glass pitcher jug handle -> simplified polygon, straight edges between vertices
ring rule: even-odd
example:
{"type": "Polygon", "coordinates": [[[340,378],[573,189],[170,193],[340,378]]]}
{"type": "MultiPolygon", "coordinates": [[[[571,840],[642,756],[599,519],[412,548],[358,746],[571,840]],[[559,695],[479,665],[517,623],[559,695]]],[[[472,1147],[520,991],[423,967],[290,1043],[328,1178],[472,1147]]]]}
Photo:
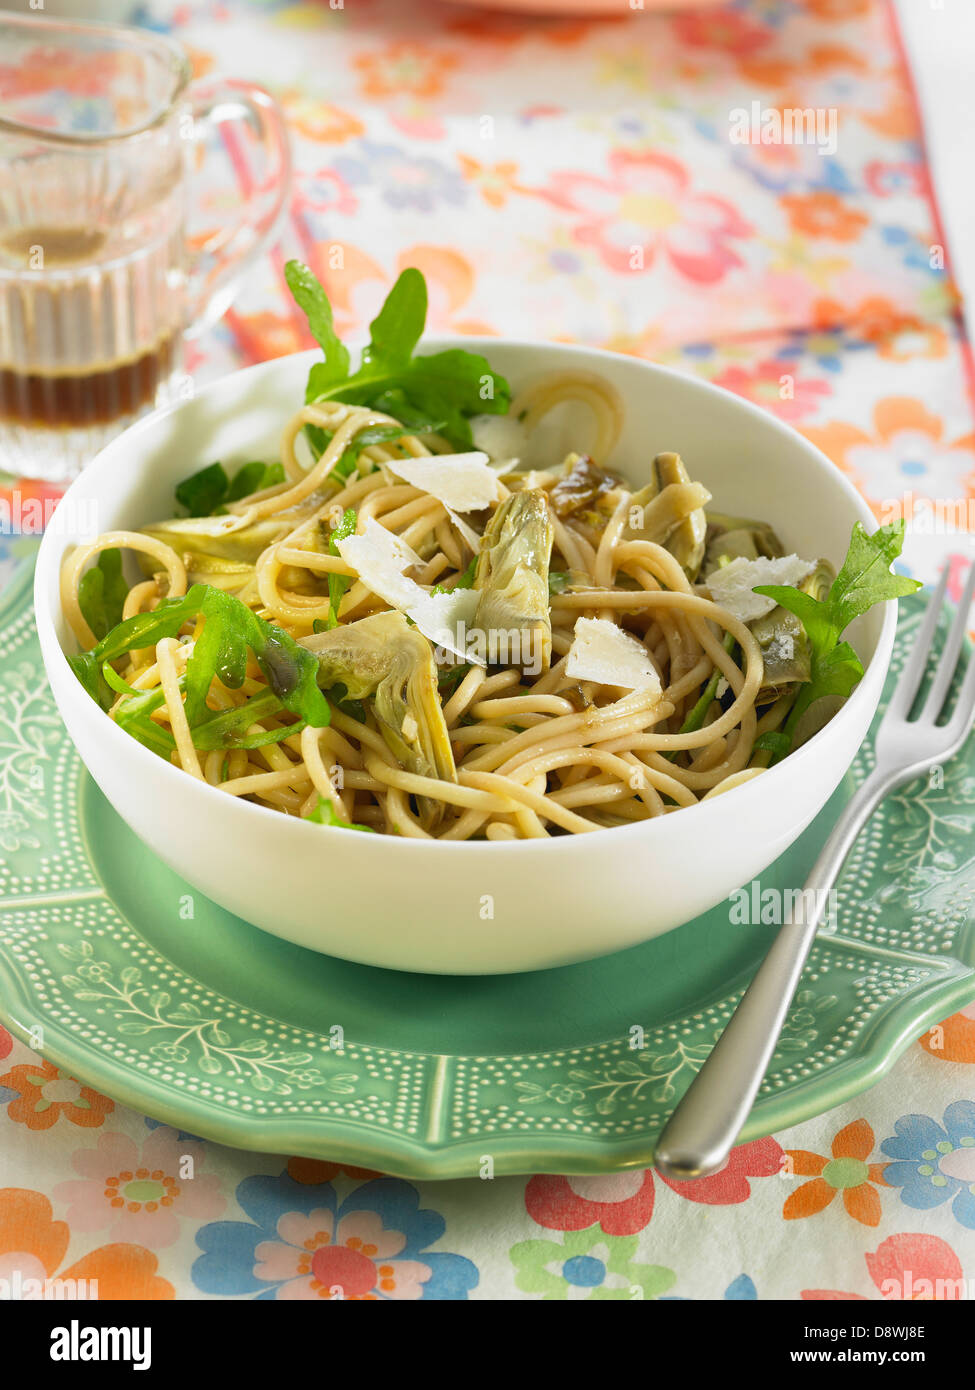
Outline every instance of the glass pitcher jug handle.
{"type": "Polygon", "coordinates": [[[206,148],[206,139],[217,132],[236,181],[236,189],[226,188],[222,201],[233,204],[233,213],[218,230],[188,237],[187,336],[193,338],[223,315],[232,302],[243,273],[272,243],[289,200],[291,184],[291,150],[283,114],[273,96],[254,84],[235,79],[204,79],[193,84],[185,95],[188,103],[181,132],[193,141],[190,176],[191,203],[203,169],[208,175],[216,155],[206,148]]]}

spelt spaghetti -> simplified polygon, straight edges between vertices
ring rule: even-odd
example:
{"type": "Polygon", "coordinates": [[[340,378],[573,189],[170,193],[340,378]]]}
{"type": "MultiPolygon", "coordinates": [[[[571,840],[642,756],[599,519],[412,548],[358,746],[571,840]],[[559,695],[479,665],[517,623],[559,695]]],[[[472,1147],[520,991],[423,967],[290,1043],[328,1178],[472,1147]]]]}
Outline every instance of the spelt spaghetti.
{"type": "MultiPolygon", "coordinates": [[[[309,816],[324,798],[340,822],[414,838],[502,840],[588,832],[670,814],[759,776],[768,758],[754,751],[756,735],[779,727],[787,709],[757,705],[765,670],[760,645],[749,626],[710,598],[706,582],[690,577],[670,547],[632,532],[633,492],[605,467],[620,430],[620,408],[613,392],[591,376],[561,375],[535,384],[513,400],[510,414],[530,433],[555,406],[572,399],[588,405],[595,425],[586,466],[599,487],[582,507],[556,505],[571,466],[558,460],[545,470],[498,466],[498,505],[526,488],[546,498],[552,526],[551,571],[567,580],[550,598],[551,654],[546,668],[528,674],[521,664],[449,667],[437,694],[454,767],[446,776],[419,772],[391,746],[371,701],[331,701],[331,723],[315,729],[280,707],[257,718],[245,731],[253,746],[197,747],[179,684],[209,619],[189,618],[176,634],[130,651],[113,663],[117,690],[106,710],[111,718],[137,696],[159,696],[149,717],[173,742],[168,758],[189,775],[290,816],[309,816]],[[621,627],[642,645],[659,677],[659,689],[643,690],[573,679],[565,670],[578,618],[598,618],[621,627]],[[687,719],[718,678],[725,697],[709,699],[696,728],[687,719]]],[[[280,456],[284,480],[228,504],[226,524],[267,539],[254,561],[206,578],[231,592],[255,614],[313,652],[325,624],[333,632],[393,610],[322,537],[352,510],[360,533],[369,518],[423,559],[411,576],[420,587],[452,591],[476,560],[470,534],[436,497],[397,478],[396,462],[451,451],[444,438],[411,432],[360,448],[348,477],[335,471],[361,432],[398,425],[392,416],[363,405],[326,400],[302,407],[284,429],[280,456]],[[328,441],[318,458],[308,444],[310,427],[328,441]],[[338,605],[330,592],[329,576],[345,581],[338,605]]],[[[145,532],[111,532],[69,554],[60,579],[64,613],[83,650],[96,646],[78,594],[83,576],[100,553],[115,548],[135,553],[148,577],[131,587],[124,601],[125,620],[185,595],[200,555],[145,532]]],[[[205,696],[207,713],[234,711],[271,688],[252,655],[239,686],[214,678],[205,696]]]]}

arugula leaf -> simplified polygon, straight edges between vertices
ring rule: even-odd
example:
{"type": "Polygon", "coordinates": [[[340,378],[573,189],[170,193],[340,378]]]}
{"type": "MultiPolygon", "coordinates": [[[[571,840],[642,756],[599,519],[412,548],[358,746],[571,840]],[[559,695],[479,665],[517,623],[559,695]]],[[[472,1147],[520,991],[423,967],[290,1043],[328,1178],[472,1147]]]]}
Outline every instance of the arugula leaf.
{"type": "MultiPolygon", "coordinates": [[[[846,559],[825,598],[820,601],[791,586],[759,585],[753,591],[770,598],[800,618],[810,642],[811,678],[802,684],[781,733],[791,749],[798,721],[813,703],[826,695],[847,698],[864,674],[862,664],[850,644],[839,640],[844,629],[856,618],[867,612],[874,604],[907,595],[921,587],[921,582],[890,572],[890,565],[902,551],[905,524],[902,518],[868,535],[861,523],[855,523],[846,559]]],[[[773,763],[785,755],[781,744],[773,752],[773,763]]]]}
{"type": "Polygon", "coordinates": [[[473,588],[477,565],[477,557],[476,555],[454,583],[448,586],[439,584],[434,585],[431,589],[431,596],[450,593],[460,590],[473,588]]]}
{"type": "Polygon", "coordinates": [[[420,410],[408,400],[404,391],[399,388],[392,388],[377,395],[369,404],[375,410],[392,416],[414,434],[442,432],[446,424],[444,419],[420,410]]]}
{"type": "Polygon", "coordinates": [[[331,476],[345,480],[350,477],[356,466],[360,454],[367,447],[374,444],[390,442],[403,436],[405,430],[399,425],[378,425],[361,430],[344,451],[331,476]]]}
{"type": "Polygon", "coordinates": [[[92,651],[68,657],[68,664],[88,694],[105,711],[109,710],[114,702],[113,692],[107,685],[102,674],[102,663],[95,659],[92,651]]]}
{"type": "Polygon", "coordinates": [[[183,480],[175,489],[175,496],[178,503],[185,508],[190,516],[208,516],[224,501],[229,485],[228,476],[222,465],[218,462],[205,467],[183,480]]]}
{"type": "MultiPolygon", "coordinates": [[[[153,690],[136,694],[120,703],[114,714],[115,721],[123,730],[150,750],[168,761],[176,746],[172,733],[152,719],[151,715],[163,705],[165,697],[163,691],[158,687],[153,690]]],[[[179,684],[182,689],[186,679],[181,677],[179,684]]]]}
{"type": "Polygon", "coordinates": [[[768,751],[779,756],[783,756],[789,751],[791,740],[779,730],[765,732],[756,738],[753,745],[753,751],[768,751]]]}
{"type": "Polygon", "coordinates": [[[113,691],[124,696],[136,696],[145,693],[125,682],[116,672],[109,662],[103,662],[102,671],[105,681],[113,691]]]}
{"type": "MultiPolygon", "coordinates": [[[[340,399],[393,413],[413,430],[420,427],[400,408],[391,408],[394,400],[424,418],[423,429],[431,429],[431,421],[456,446],[470,447],[472,439],[468,415],[506,412],[510,403],[510,388],[481,355],[455,348],[426,356],[413,354],[423,330],[427,306],[426,286],[421,272],[411,267],[403,271],[370,327],[370,339],[357,370],[350,375],[348,354],[336,338],[327,296],[309,269],[294,260],[286,266],[286,277],[297,302],[308,316],[311,330],[325,350],[325,361],[312,366],[306,390],[306,402],[340,399]]],[[[309,434],[314,447],[320,445],[319,434],[309,434]]]]}
{"type": "Polygon", "coordinates": [[[304,818],[315,823],[371,833],[375,833],[372,827],[343,820],[337,814],[331,801],[320,795],[316,808],[304,818]]]}
{"type": "Polygon", "coordinates": [[[228,503],[240,500],[254,493],[284,482],[285,476],[283,465],[278,461],[268,465],[258,460],[244,465],[239,469],[230,483],[223,501],[228,503]]]}
{"type": "Polygon", "coordinates": [[[280,462],[269,464],[256,461],[241,466],[231,481],[221,463],[212,464],[187,477],[176,487],[175,494],[177,502],[184,507],[190,516],[207,516],[224,512],[226,503],[237,501],[250,494],[284,481],[284,469],[280,462]]]}
{"type": "Polygon", "coordinates": [[[461,662],[451,666],[441,668],[438,675],[438,690],[442,700],[453,693],[472,668],[470,663],[461,662]]]}
{"type": "Polygon", "coordinates": [[[129,586],[122,574],[122,558],[120,549],[112,548],[101,552],[96,563],[83,574],[78,587],[78,599],[82,614],[97,640],[104,637],[109,630],[121,621],[124,603],[129,591],[129,586]]]}
{"type": "Polygon", "coordinates": [[[247,730],[262,719],[281,710],[283,705],[271,691],[255,694],[241,706],[213,714],[193,730],[193,744],[202,751],[228,751],[235,748],[252,749],[276,743],[301,732],[305,725],[305,721],[249,735],[247,730]]]}
{"type": "Polygon", "coordinates": [[[325,291],[312,271],[300,262],[292,260],[285,265],[285,278],[295,300],[306,316],[311,333],[324,352],[325,361],[312,369],[316,376],[317,389],[327,388],[331,384],[342,381],[349,375],[350,354],[335,332],[331,306],[325,291]]]}
{"type": "MultiPolygon", "coordinates": [[[[679,729],[680,733],[695,732],[703,727],[704,720],[711,705],[717,696],[717,691],[724,673],[716,667],[700,697],[686,717],[679,729]]],[[[731,633],[726,633],[722,644],[726,652],[730,655],[734,652],[737,644],[731,633]]]]}
{"type": "Polygon", "coordinates": [[[153,612],[138,614],[118,624],[88,653],[72,660],[72,666],[90,695],[99,700],[99,690],[92,678],[104,662],[110,662],[135,649],[155,645],[162,637],[175,637],[184,623],[202,616],[204,626],[196,641],[183,678],[186,695],[184,707],[191,729],[210,718],[205,699],[215,676],[230,688],[239,688],[245,676],[248,648],[253,654],[281,706],[314,727],[325,727],[331,718],[328,704],[317,684],[318,660],[284,631],[258,617],[245,604],[225,591],[203,584],[196,584],[181,598],[163,600],[153,612]]]}
{"type": "MultiPolygon", "coordinates": [[[[347,716],[362,724],[366,722],[366,711],[364,703],[358,699],[350,699],[347,687],[340,682],[326,688],[326,694],[329,702],[347,716]]],[[[313,624],[313,630],[319,632],[328,630],[327,625],[316,620],[313,624]]]]}
{"type": "Polygon", "coordinates": [[[427,291],[424,277],[418,269],[408,267],[401,273],[378,314],[370,326],[370,341],[362,354],[362,367],[371,366],[378,370],[406,366],[423,332],[427,311],[427,291]]]}
{"type": "MultiPolygon", "coordinates": [[[[329,630],[339,625],[338,611],[343,597],[352,582],[349,576],[329,572],[327,579],[329,598],[329,611],[324,630],[329,630]]],[[[339,556],[337,542],[355,533],[357,522],[357,516],[354,508],[346,508],[339,524],[329,533],[328,546],[330,555],[339,556]]]]}

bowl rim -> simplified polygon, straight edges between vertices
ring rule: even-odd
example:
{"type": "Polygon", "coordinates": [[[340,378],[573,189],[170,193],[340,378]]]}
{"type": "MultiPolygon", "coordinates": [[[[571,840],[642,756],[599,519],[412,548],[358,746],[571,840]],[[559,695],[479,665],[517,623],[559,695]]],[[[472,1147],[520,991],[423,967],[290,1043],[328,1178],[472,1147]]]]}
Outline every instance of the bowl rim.
{"type": "MultiPolygon", "coordinates": [[[[489,355],[492,347],[551,351],[589,361],[623,361],[723,402],[725,408],[742,413],[801,449],[815,467],[828,469],[851,505],[851,515],[871,532],[879,527],[866,501],[828,456],[798,431],[749,400],[691,374],[638,357],[576,343],[555,343],[539,338],[448,334],[425,336],[421,341],[421,355],[457,346],[489,355]]],[[[825,744],[860,712],[876,682],[878,666],[886,673],[896,634],[897,603],[887,604],[873,654],[855,691],[827,724],[784,761],[766,770],[767,776],[755,778],[719,796],[682,809],[679,824],[687,828],[686,815],[695,814],[701,833],[707,833],[708,824],[727,815],[727,804],[746,812],[746,798],[765,797],[769,787],[783,792],[788,779],[825,752],[825,744]]],[[[286,372],[321,359],[320,350],[314,348],[238,368],[204,385],[190,397],[150,413],[110,441],[67,488],[58,509],[76,492],[83,492],[108,479],[116,457],[179,411],[190,409],[207,396],[214,396],[231,382],[277,371],[286,372]]],[[[53,597],[60,604],[58,574],[53,572],[55,552],[59,563],[73,538],[58,546],[64,531],[55,525],[46,529],[37,555],[33,596],[39,642],[49,681],[53,664],[61,663],[61,674],[74,677],[50,616],[53,597]]],[[[135,757],[137,768],[169,778],[174,789],[184,785],[211,799],[213,805],[242,807],[240,814],[269,818],[280,825],[282,813],[239,797],[230,797],[153,754],[107,718],[107,738],[116,740],[119,755],[135,757]]],[[[481,855],[535,854],[542,848],[548,860],[577,846],[578,835],[563,835],[540,840],[449,840],[408,837],[409,851],[431,854],[440,849],[456,854],[472,850],[481,855]]],[[[629,825],[599,828],[593,834],[610,831],[621,848],[623,835],[636,843],[654,843],[646,837],[673,834],[674,816],[661,816],[629,825]]],[[[323,830],[334,836],[347,833],[340,828],[284,817],[302,827],[295,833],[314,837],[319,846],[323,830]]],[[[395,855],[407,841],[406,837],[379,834],[375,839],[395,855]]],[[[362,345],[362,336],[349,338],[353,349],[362,345]]],[[[359,844],[372,843],[361,836],[355,838],[359,844]]],[[[79,696],[85,693],[75,680],[79,696]]]]}

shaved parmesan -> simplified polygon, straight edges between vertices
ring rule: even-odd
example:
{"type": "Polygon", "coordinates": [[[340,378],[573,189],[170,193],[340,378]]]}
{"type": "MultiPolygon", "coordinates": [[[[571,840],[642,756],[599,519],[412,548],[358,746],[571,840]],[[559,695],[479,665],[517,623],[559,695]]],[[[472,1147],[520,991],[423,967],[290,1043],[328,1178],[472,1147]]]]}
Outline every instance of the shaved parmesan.
{"type": "Polygon", "coordinates": [[[371,591],[410,618],[429,640],[460,658],[485,666],[485,660],[469,650],[463,630],[473,622],[478,599],[477,591],[465,589],[434,595],[430,594],[406,574],[406,570],[423,562],[409,546],[372,517],[368,517],[362,532],[336,541],[336,547],[341,557],[358,575],[371,591]]]}
{"type": "Polygon", "coordinates": [[[602,684],[633,689],[648,689],[659,695],[662,691],[659,676],[645,647],[634,637],[609,620],[579,617],[575,625],[573,642],[568,654],[565,670],[567,675],[577,679],[597,681],[602,684]]]}
{"type": "Polygon", "coordinates": [[[523,422],[510,414],[500,415],[489,414],[475,417],[470,421],[475,444],[495,461],[505,460],[510,468],[527,449],[528,433],[523,422]]]}
{"type": "Polygon", "coordinates": [[[392,460],[388,466],[402,480],[435,497],[452,511],[464,513],[483,509],[499,499],[499,487],[496,475],[489,466],[487,454],[478,451],[464,453],[392,460]]]}
{"type": "Polygon", "coordinates": [[[496,474],[489,466],[487,455],[479,450],[467,453],[447,455],[434,455],[392,461],[388,466],[402,480],[436,498],[443,504],[451,521],[476,555],[482,538],[458,513],[482,510],[498,500],[500,490],[496,474]]]}
{"type": "Polygon", "coordinates": [[[749,623],[771,612],[776,607],[774,599],[751,592],[756,586],[767,585],[795,586],[815,568],[815,562],[803,560],[794,554],[778,558],[761,557],[751,561],[740,556],[709,574],[706,583],[714,602],[725,608],[743,623],[749,623]]]}
{"type": "Polygon", "coordinates": [[[358,565],[353,557],[357,555],[368,562],[371,557],[375,557],[375,562],[387,566],[391,566],[401,573],[410,568],[424,565],[421,557],[400,537],[383,526],[375,518],[368,516],[363,530],[335,543],[343,559],[355,569],[358,565]]]}

